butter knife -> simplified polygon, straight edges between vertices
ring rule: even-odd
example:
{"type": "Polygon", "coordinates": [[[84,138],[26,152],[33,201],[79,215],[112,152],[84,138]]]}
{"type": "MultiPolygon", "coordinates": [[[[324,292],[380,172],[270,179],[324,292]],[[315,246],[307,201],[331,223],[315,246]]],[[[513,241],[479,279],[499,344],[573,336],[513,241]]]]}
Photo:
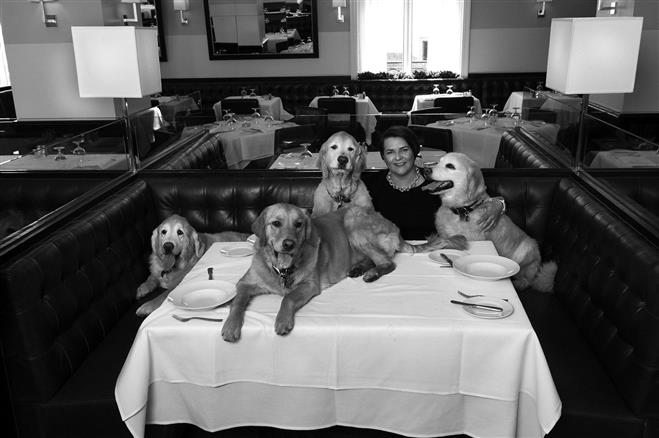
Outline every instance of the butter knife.
{"type": "Polygon", "coordinates": [[[440,256],[448,263],[450,267],[453,267],[453,261],[444,253],[440,253],[440,256]]]}
{"type": "Polygon", "coordinates": [[[497,311],[502,312],[503,308],[497,306],[482,304],[469,303],[461,301],[455,300],[450,300],[451,303],[456,304],[472,307],[480,308],[493,311],[497,311]]]}

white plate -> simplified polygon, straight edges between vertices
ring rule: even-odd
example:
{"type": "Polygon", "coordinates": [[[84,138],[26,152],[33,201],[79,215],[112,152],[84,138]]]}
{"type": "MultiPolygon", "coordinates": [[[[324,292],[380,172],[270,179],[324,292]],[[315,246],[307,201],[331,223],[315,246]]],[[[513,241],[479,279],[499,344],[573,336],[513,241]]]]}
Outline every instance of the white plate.
{"type": "Polygon", "coordinates": [[[236,294],[235,285],[226,281],[218,280],[203,280],[193,282],[186,284],[182,284],[169,294],[168,299],[177,307],[188,310],[203,310],[215,308],[225,303],[233,298],[236,294]]]}
{"type": "Polygon", "coordinates": [[[255,251],[253,245],[250,243],[228,246],[220,248],[220,253],[225,256],[230,257],[244,257],[252,255],[255,251]]]}
{"type": "Polygon", "coordinates": [[[470,254],[466,251],[451,249],[443,249],[441,250],[436,250],[429,253],[428,256],[431,260],[443,266],[449,266],[448,262],[441,257],[442,253],[449,257],[454,263],[457,258],[470,254]]]}
{"type": "Polygon", "coordinates": [[[257,236],[255,234],[251,234],[246,240],[248,242],[252,244],[254,244],[256,242],[257,236]]]}
{"type": "Polygon", "coordinates": [[[505,257],[488,255],[466,255],[454,261],[454,266],[455,271],[472,278],[483,280],[497,280],[507,278],[512,276],[519,272],[520,268],[518,264],[514,261],[505,257]]]}
{"type": "Polygon", "coordinates": [[[464,310],[469,314],[478,318],[495,319],[505,318],[511,315],[514,310],[513,306],[507,301],[498,298],[490,297],[472,297],[474,298],[464,299],[463,301],[474,304],[481,304],[499,307],[503,309],[503,311],[489,310],[482,308],[466,306],[463,306],[464,310]]]}

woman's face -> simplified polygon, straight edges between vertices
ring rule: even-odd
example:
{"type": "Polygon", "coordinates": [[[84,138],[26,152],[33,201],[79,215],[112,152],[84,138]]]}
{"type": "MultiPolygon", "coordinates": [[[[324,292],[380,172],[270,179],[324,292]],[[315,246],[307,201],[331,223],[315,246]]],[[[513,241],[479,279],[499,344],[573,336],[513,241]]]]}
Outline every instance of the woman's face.
{"type": "Polygon", "coordinates": [[[384,140],[382,156],[385,163],[390,171],[391,172],[399,176],[403,176],[414,171],[415,156],[412,149],[402,137],[389,137],[384,140]]]}

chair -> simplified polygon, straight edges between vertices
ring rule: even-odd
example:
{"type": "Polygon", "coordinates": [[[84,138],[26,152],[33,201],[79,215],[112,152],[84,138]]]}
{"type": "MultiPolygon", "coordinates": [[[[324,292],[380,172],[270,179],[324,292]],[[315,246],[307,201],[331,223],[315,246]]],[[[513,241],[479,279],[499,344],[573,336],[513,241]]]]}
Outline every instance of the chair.
{"type": "Polygon", "coordinates": [[[461,97],[457,97],[437,98],[434,101],[434,107],[441,107],[445,113],[457,113],[466,114],[469,110],[470,106],[474,105],[473,97],[469,96],[465,96],[461,97]]]}
{"type": "Polygon", "coordinates": [[[544,121],[548,123],[556,123],[557,119],[557,115],[556,112],[549,110],[545,110],[534,108],[528,108],[522,112],[527,112],[526,119],[529,120],[539,120],[544,121]]]}
{"type": "Polygon", "coordinates": [[[306,106],[301,106],[295,108],[295,117],[291,120],[295,123],[301,125],[313,125],[314,127],[315,133],[318,138],[324,138],[326,134],[328,113],[326,109],[306,106]]]}
{"type": "Polygon", "coordinates": [[[449,129],[438,128],[415,125],[410,125],[409,129],[413,131],[423,148],[424,149],[439,149],[448,152],[453,152],[452,131],[449,129]]]}
{"type": "Polygon", "coordinates": [[[440,120],[447,120],[447,115],[443,111],[443,107],[434,107],[420,110],[412,111],[410,113],[410,123],[416,125],[426,125],[434,122],[440,120]]]}
{"type": "Polygon", "coordinates": [[[256,99],[246,98],[244,99],[223,99],[221,102],[221,106],[222,110],[229,110],[236,114],[251,114],[254,112],[253,109],[259,107],[259,101],[256,99]]]}
{"type": "Polygon", "coordinates": [[[277,129],[275,132],[274,140],[275,146],[275,155],[276,155],[286,152],[302,151],[304,148],[300,145],[303,143],[310,143],[309,151],[315,151],[319,149],[320,143],[318,138],[315,133],[314,125],[307,124],[305,125],[301,125],[277,129]]]}
{"type": "Polygon", "coordinates": [[[327,134],[330,135],[339,131],[345,131],[352,135],[357,141],[361,142],[365,141],[365,132],[363,127],[356,120],[356,100],[351,97],[334,97],[330,98],[318,98],[318,107],[326,110],[328,115],[327,118],[327,134]]]}

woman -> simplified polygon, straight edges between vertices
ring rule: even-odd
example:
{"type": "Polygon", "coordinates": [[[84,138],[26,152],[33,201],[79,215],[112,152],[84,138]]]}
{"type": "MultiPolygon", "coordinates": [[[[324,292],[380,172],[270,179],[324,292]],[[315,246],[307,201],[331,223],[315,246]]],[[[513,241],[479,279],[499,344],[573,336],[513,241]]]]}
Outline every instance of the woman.
{"type": "MultiPolygon", "coordinates": [[[[388,169],[379,174],[372,185],[370,192],[375,210],[379,212],[398,226],[404,239],[413,240],[422,240],[434,232],[434,216],[441,203],[441,198],[421,189],[426,183],[421,169],[415,165],[415,160],[420,150],[420,146],[414,133],[405,126],[392,126],[383,133],[380,154],[388,169]]],[[[504,211],[504,203],[502,198],[492,198],[496,201],[485,203],[482,207],[486,213],[478,224],[485,231],[491,229],[496,223],[499,217],[504,211]]]]}

